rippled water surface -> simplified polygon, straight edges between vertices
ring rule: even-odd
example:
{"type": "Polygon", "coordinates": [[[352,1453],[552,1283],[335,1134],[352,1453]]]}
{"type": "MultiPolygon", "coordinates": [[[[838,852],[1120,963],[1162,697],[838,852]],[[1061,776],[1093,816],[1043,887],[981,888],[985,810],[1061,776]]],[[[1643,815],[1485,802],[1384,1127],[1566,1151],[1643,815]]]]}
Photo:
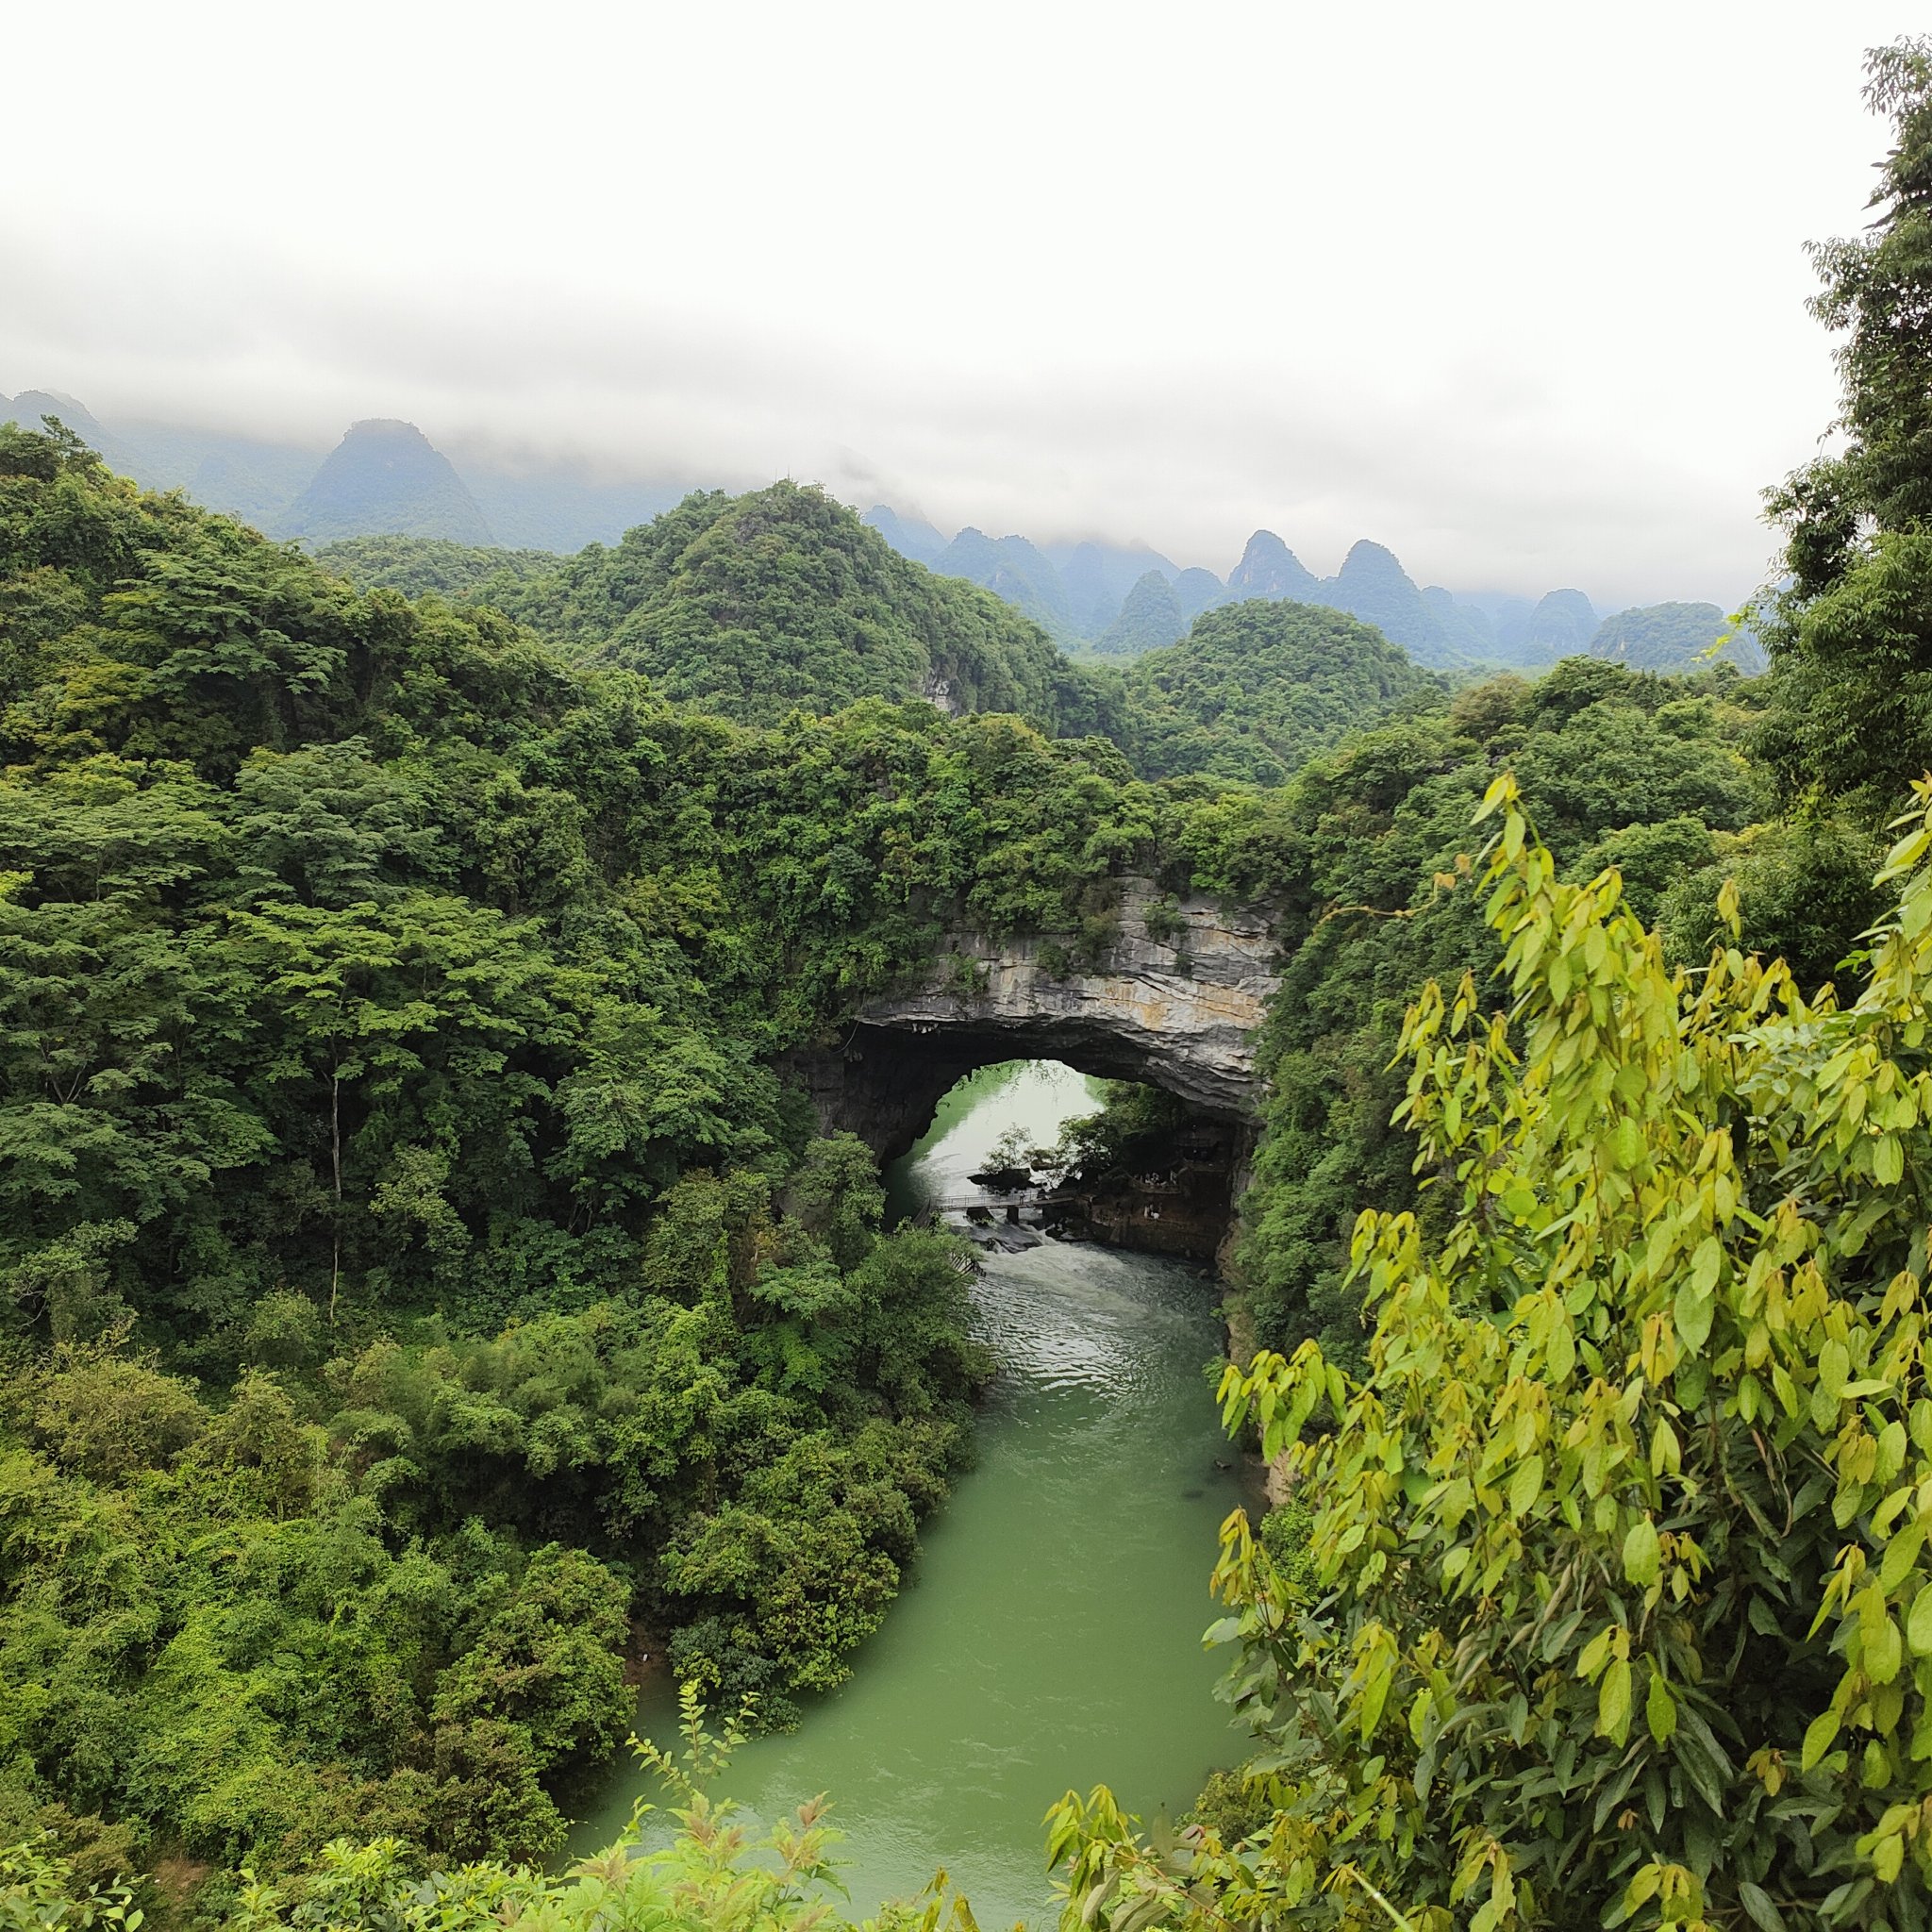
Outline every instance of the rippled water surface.
{"type": "MultiPolygon", "coordinates": [[[[832,1794],[854,1908],[867,1914],[885,1897],[917,1891],[941,1864],[969,1896],[982,1926],[1050,1922],[1054,1906],[1041,1855],[1041,1814],[1062,1793],[1104,1781],[1143,1816],[1185,1807],[1210,1769],[1239,1755],[1211,1689],[1220,1668],[1199,1642],[1215,1611],[1206,1590],[1221,1518],[1242,1497],[1203,1371],[1220,1344],[1211,1289],[1194,1267],[1079,1244],[1049,1243],[1020,1255],[989,1254],[974,1293],[983,1332],[1004,1365],[978,1428],[978,1460],[925,1530],[922,1555],[884,1628],[857,1654],[849,1682],[810,1705],[795,1733],[753,1740],[734,1762],[722,1789],[767,1819],[823,1790],[832,1794]]],[[[948,1097],[931,1132],[891,1176],[895,1209],[973,1193],[966,1177],[1016,1123],[1033,1144],[1052,1141],[1061,1120],[1094,1108],[1090,1083],[1055,1064],[986,1069],[948,1097]]],[[[639,1780],[627,1770],[578,1836],[583,1846],[609,1839],[626,1818],[639,1780]]],[[[663,1692],[647,1698],[639,1724],[669,1742],[672,1711],[663,1692]]]]}

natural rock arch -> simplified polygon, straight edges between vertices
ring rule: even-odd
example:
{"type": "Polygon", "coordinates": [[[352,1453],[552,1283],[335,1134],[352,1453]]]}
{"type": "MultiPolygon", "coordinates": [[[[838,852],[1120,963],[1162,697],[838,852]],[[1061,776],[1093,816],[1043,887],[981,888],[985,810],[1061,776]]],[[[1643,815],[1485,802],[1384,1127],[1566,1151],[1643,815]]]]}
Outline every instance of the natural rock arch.
{"type": "Polygon", "coordinates": [[[1278,979],[1269,923],[1259,910],[1220,908],[1206,901],[1166,901],[1148,880],[1124,880],[1119,938],[1091,967],[1067,967],[1055,940],[1029,937],[995,941],[970,931],[952,932],[923,979],[865,1002],[835,1047],[791,1056],[791,1069],[808,1090],[824,1127],[858,1132],[886,1159],[905,1151],[929,1121],[940,1098],[964,1074],[981,1064],[1017,1058],[1058,1059],[1098,1076],[1141,1081],[1173,1092],[1197,1112],[1247,1127],[1258,1098],[1253,1043],[1278,979]]]}

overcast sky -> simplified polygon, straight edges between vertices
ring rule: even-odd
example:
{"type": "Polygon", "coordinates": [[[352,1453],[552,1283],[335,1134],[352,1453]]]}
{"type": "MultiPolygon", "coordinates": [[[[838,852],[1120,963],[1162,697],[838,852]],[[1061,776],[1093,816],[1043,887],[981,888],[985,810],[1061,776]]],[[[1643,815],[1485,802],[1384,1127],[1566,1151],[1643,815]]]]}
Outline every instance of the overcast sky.
{"type": "Polygon", "coordinates": [[[1859,225],[1883,133],[1859,104],[1861,50],[1924,24],[1883,0],[1672,0],[1672,5],[1309,4],[764,4],[223,6],[142,3],[13,8],[7,24],[8,138],[0,188],[0,391],[66,389],[104,416],[146,414],[332,440],[352,417],[403,415],[445,442],[479,434],[702,480],[817,479],[861,507],[879,498],[996,532],[1135,539],[1224,574],[1254,526],[1274,528],[1319,572],[1362,535],[1389,543],[1421,580],[1528,591],[1575,583],[1602,603],[1746,594],[1769,556],[1757,491],[1811,452],[1836,399],[1827,340],[1802,306],[1814,282],[1801,244],[1859,225]]]}

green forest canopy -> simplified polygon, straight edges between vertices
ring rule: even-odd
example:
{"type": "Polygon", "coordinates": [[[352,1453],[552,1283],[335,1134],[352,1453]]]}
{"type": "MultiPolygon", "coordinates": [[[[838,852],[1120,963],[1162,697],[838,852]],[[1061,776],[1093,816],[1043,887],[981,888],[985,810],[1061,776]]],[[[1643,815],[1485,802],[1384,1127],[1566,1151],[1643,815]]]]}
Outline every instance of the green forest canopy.
{"type": "Polygon", "coordinates": [[[1050,731],[1075,734],[1099,727],[1104,687],[1073,666],[1038,628],[990,592],[911,563],[820,490],[783,482],[743,497],[702,491],[609,548],[593,544],[544,576],[492,581],[489,597],[508,613],[575,650],[649,675],[664,695],[745,723],[776,724],[794,708],[827,713],[866,696],[940,699],[947,708],[1016,713],[1050,731]]]}
{"type": "MultiPolygon", "coordinates": [[[[882,1232],[878,1175],[858,1142],[820,1137],[781,1065],[960,924],[1103,943],[1124,874],[1267,906],[1287,966],[1261,1049],[1271,1092],[1243,1224],[1241,1338],[1224,1392],[1303,1483],[1257,1536],[1231,1522],[1219,1583],[1261,1757],[1225,1782],[1194,1838],[1157,1847],[1098,1794],[1062,1809],[1053,1838],[1086,1924],[1410,1921],[1502,1932],[1614,1910],[1645,1924],[1912,1926],[1924,1921],[1928,1398],[1922,1350],[1928,800],[1885,868],[1898,908],[1861,958],[1884,820],[1932,750],[1915,708],[1932,651],[1918,578],[1927,350],[1891,326],[1923,301],[1932,57],[1911,45],[1874,57],[1874,99],[1898,121],[1872,236],[1824,254],[1825,319],[1845,333],[1848,444],[1780,492],[1791,578],[1766,622],[1773,676],[1664,678],[1597,661],[1458,689],[1358,687],[1340,633],[1224,608],[1205,637],[1232,665],[1301,654],[1333,682],[1223,721],[1227,676],[1180,657],[1164,682],[1062,685],[977,606],[984,631],[867,559],[824,498],[696,499],[605,556],[525,583],[541,636],[490,607],[361,591],[231,524],[114,480],[70,441],[0,431],[0,1815],[36,1840],[4,1866],[10,1897],[56,1901],[109,1874],[201,1859],[208,1917],[447,1924],[651,1903],[711,1839],[552,1887],[497,1865],[556,1842],[558,1783],[610,1751],[625,1720],[624,1653],[638,1622],[671,1632],[679,1669],[725,1704],[825,1684],[883,1611],[958,1454],[984,1362],[966,1339],[959,1259],[941,1235],[882,1232]],[[1029,723],[907,701],[962,634],[985,641],[983,698],[1041,670],[1029,723]],[[788,652],[804,702],[758,716],[759,674],[788,652]],[[1330,748],[1360,694],[1393,709],[1330,748]],[[345,1814],[386,1847],[323,1849],[345,1814]]],[[[750,1884],[781,1923],[804,1912],[823,1840],[750,1884]]],[[[718,1924],[739,1872],[713,1858],[690,1895],[718,1924]]]]}
{"type": "Polygon", "coordinates": [[[568,560],[412,539],[375,538],[330,544],[317,558],[364,589],[385,587],[499,608],[538,629],[581,661],[617,662],[643,672],[671,697],[744,722],[776,724],[794,708],[824,714],[864,696],[932,699],[948,711],[1016,711],[1050,734],[1110,736],[1146,777],[1202,772],[1274,784],[1349,729],[1442,696],[1446,687],[1368,625],[1324,607],[1256,600],[1204,613],[1181,641],[1124,669],[1072,662],[998,597],[906,560],[844,508],[816,490],[784,483],[748,496],[697,495],[609,550],[595,546],[568,560]]]}
{"type": "MultiPolygon", "coordinates": [[[[942,1492],[981,1363],[964,1339],[961,1276],[941,1237],[879,1234],[877,1176],[856,1142],[819,1141],[774,1064],[930,950],[947,924],[1085,935],[1123,871],[1275,904],[1285,938],[1325,931],[1324,853],[1359,854],[1435,770],[1442,825],[1383,865],[1397,904],[1424,888],[1452,823],[1502,759],[1543,771],[1552,820],[1581,843],[1631,803],[1659,824],[1657,865],[1701,863],[1757,808],[1733,699],[1599,667],[1474,691],[1269,791],[1205,776],[1148,783],[1108,741],[1051,741],[1016,721],[873,701],[758,729],[672,705],[623,668],[575,666],[494,611],[352,591],[289,549],[109,478],[78,451],[15,434],[0,464],[8,628],[0,835],[7,1285],[16,1335],[5,1423],[16,1495],[42,1527],[8,1579],[0,1656],[15,1717],[8,1805],[97,1863],[163,1850],[267,1869],[311,1857],[351,1788],[361,1817],[431,1857],[528,1854],[556,1837],[554,1782],[609,1750],[623,1721],[621,1660],[635,1618],[672,1632],[677,1664],[715,1695],[767,1700],[830,1679],[891,1599],[920,1513],[942,1492]],[[260,1555],[240,1573],[204,1571],[208,1523],[260,1555]],[[151,1633],[134,1671],[116,1666],[108,1632],[127,1617],[151,1633]],[[80,1578],[120,1548],[125,1587],[105,1600],[80,1578]],[[397,1627],[382,1606],[407,1588],[419,1607],[397,1627]]],[[[1258,1266],[1255,1319],[1285,1340],[1341,1230],[1319,1200],[1312,1264],[1258,1266]]],[[[1292,607],[1218,613],[1239,644],[1304,649],[1292,607]]]]}
{"type": "MultiPolygon", "coordinates": [[[[81,452],[14,432],[0,459],[0,558],[10,622],[0,721],[4,1275],[15,1335],[4,1429],[42,1532],[8,1578],[0,1657],[17,1716],[7,1802],[96,1860],[164,1849],[267,1868],[312,1855],[347,1779],[365,1819],[436,1857],[539,1849],[558,1829],[550,1784],[611,1748],[631,1621],[672,1631],[678,1664],[719,1696],[785,1697],[830,1677],[891,1597],[920,1512],[941,1493],[980,1364],[964,1339],[960,1274],[941,1237],[879,1234],[877,1176],[857,1143],[820,1141],[775,1068],[958,924],[1087,937],[1124,872],[1276,904],[1285,938],[1323,926],[1321,856],[1351,787],[1350,839],[1400,809],[1422,771],[1412,742],[1371,741],[1275,791],[1203,776],[1149,783],[1108,740],[1050,741],[1017,721],[880,701],[760,729],[678,707],[616,665],[576,666],[492,609],[354,591],[291,550],[108,477],[81,452]],[[208,1521],[258,1550],[275,1592],[199,1568],[208,1521]],[[128,1550],[125,1593],[104,1600],[78,1581],[106,1546],[128,1550]],[[140,1670],[114,1667],[106,1632],[129,1616],[149,1631],[140,1670]],[[377,1608],[409,1577],[428,1592],[404,1630],[377,1608]],[[302,1579],[347,1536],[358,1556],[334,1583],[302,1579]],[[397,1687],[378,1721],[351,1715],[375,1680],[397,1687]],[[542,1704],[507,1688],[539,1670],[542,1704]]],[[[1498,760],[1566,733],[1547,764],[1580,839],[1594,836],[1634,770],[1655,767],[1653,812],[1697,863],[1755,805],[1726,701],[1597,666],[1546,698],[1508,682],[1411,722],[1465,803],[1498,760]]],[[[1217,614],[1240,644],[1304,650],[1303,625],[1288,606],[1217,614]]],[[[1282,1338],[1308,1294],[1285,1288],[1256,1311],[1282,1338]]],[[[1420,845],[1389,876],[1411,893],[1439,854],[1420,845]]]]}

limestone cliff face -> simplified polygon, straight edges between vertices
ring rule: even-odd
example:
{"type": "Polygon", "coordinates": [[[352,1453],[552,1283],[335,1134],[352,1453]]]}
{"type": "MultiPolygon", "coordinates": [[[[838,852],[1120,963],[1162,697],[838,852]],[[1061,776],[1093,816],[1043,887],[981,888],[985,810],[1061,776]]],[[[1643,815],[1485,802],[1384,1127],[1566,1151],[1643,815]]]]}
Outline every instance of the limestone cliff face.
{"type": "Polygon", "coordinates": [[[1189,901],[1161,918],[1162,900],[1147,879],[1124,880],[1119,939],[1097,968],[1055,972],[1061,961],[1053,941],[1028,938],[995,943],[973,933],[955,933],[923,981],[869,1002],[858,1014],[859,1035],[915,1035],[934,1059],[969,1064],[1022,1057],[1061,1058],[1091,1074],[1158,1085],[1207,1112],[1242,1122],[1252,1117],[1256,1096],[1254,1037],[1277,981],[1274,944],[1263,915],[1252,910],[1229,912],[1203,901],[1189,901]],[[1147,930],[1151,913],[1161,938],[1147,930]]]}

